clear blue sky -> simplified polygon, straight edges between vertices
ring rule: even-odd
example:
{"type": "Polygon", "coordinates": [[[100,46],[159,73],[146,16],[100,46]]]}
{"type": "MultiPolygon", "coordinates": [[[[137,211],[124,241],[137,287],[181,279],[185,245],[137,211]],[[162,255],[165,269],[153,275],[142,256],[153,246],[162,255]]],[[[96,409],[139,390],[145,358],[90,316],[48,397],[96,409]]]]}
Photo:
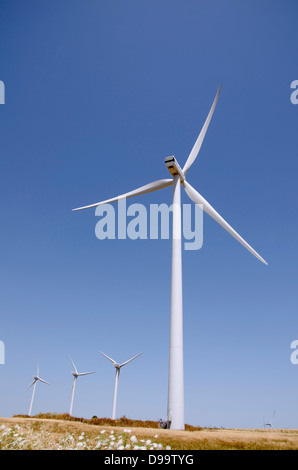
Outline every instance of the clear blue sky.
{"type": "MultiPolygon", "coordinates": [[[[185,397],[185,421],[196,426],[257,427],[276,410],[275,427],[298,428],[298,367],[290,363],[290,343],[298,338],[297,249],[298,221],[297,176],[298,167],[297,140],[298,108],[290,102],[291,82],[298,79],[297,58],[298,48],[297,1],[167,0],[134,1],[72,0],[0,0],[0,79],[5,83],[6,103],[0,106],[1,142],[0,229],[0,339],[5,343],[6,363],[0,366],[0,417],[29,412],[30,392],[24,393],[40,359],[40,376],[54,385],[39,384],[33,411],[68,412],[72,379],[69,353],[80,370],[96,370],[96,374],[78,380],[73,413],[77,416],[111,416],[115,370],[97,351],[101,350],[121,363],[143,350],[144,354],[122,370],[120,377],[117,416],[156,420],[165,416],[167,404],[171,247],[170,240],[97,240],[94,230],[97,220],[94,210],[76,213],[71,208],[112,197],[157,179],[170,177],[163,160],[172,153],[183,165],[197,137],[220,83],[223,89],[199,157],[188,173],[188,180],[270,264],[266,268],[212,220],[204,215],[204,242],[202,250],[183,252],[185,397]]],[[[170,202],[172,190],[168,188],[133,200],[144,204],[170,202]]]]}

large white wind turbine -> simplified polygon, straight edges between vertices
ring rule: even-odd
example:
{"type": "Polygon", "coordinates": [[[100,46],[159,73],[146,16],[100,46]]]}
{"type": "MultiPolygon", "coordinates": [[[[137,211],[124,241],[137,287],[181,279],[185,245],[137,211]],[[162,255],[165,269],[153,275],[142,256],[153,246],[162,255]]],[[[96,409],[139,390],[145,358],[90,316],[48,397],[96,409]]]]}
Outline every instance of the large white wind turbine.
{"type": "Polygon", "coordinates": [[[172,257],[171,292],[170,348],[169,361],[168,396],[168,414],[167,414],[171,429],[184,429],[184,389],[183,366],[183,319],[182,296],[182,268],[181,245],[181,198],[180,187],[182,184],[190,199],[195,203],[203,206],[203,210],[217,222],[248,250],[262,262],[267,265],[265,260],[221,217],[218,213],[186,180],[186,175],[189,169],[194,162],[200,150],[218,99],[221,87],[220,86],[206,120],[193,148],[190,153],[183,168],[181,168],[174,156],[165,158],[165,163],[172,176],[172,179],[163,179],[153,182],[122,195],[93,204],[78,208],[72,210],[78,210],[90,208],[158,190],[173,185],[172,257]]]}
{"type": "Polygon", "coordinates": [[[113,402],[112,415],[112,419],[115,419],[116,413],[117,394],[118,388],[119,379],[120,371],[121,368],[129,363],[135,359],[143,353],[140,353],[128,360],[121,364],[119,364],[111,358],[102,352],[98,351],[107,358],[113,365],[116,370],[115,381],[114,393],[113,402]]]}
{"type": "Polygon", "coordinates": [[[31,400],[29,410],[29,416],[31,416],[32,409],[35,393],[36,386],[38,381],[50,385],[52,385],[47,382],[39,377],[39,365],[37,360],[37,371],[36,376],[33,376],[33,382],[29,385],[25,391],[25,392],[30,388],[33,386],[33,388],[31,400]]]}
{"type": "Polygon", "coordinates": [[[76,368],[70,356],[69,357],[69,358],[73,366],[74,371],[73,369],[72,373],[73,377],[74,377],[72,386],[71,395],[70,412],[69,410],[70,417],[72,414],[73,405],[75,389],[76,381],[79,376],[83,376],[88,375],[95,373],[94,371],[88,372],[79,373],[76,368]]]}

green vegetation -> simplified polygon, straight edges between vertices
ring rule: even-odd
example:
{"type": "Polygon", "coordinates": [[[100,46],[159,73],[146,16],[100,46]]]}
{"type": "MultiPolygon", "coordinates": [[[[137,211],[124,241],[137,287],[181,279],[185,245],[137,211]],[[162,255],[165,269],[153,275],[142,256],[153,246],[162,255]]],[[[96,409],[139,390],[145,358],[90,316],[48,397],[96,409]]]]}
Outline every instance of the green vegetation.
{"type": "MultiPolygon", "coordinates": [[[[140,420],[130,419],[125,416],[120,417],[119,419],[113,420],[109,418],[99,418],[94,416],[90,419],[70,416],[70,415],[66,413],[62,414],[54,413],[40,413],[33,416],[32,419],[51,419],[71,421],[79,422],[101,426],[107,426],[120,427],[124,426],[148,428],[159,429],[159,422],[157,421],[143,420],[145,421],[140,420]]],[[[186,423],[185,428],[186,431],[198,431],[204,428],[187,425],[186,423]]],[[[14,415],[14,417],[19,417],[32,418],[27,415],[14,415]]]]}

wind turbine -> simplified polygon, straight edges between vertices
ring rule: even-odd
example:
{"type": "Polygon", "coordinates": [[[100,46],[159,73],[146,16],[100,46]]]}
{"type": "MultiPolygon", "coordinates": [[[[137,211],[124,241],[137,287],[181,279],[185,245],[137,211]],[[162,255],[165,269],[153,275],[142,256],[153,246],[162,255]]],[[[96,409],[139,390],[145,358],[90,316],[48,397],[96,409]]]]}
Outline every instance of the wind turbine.
{"type": "Polygon", "coordinates": [[[71,391],[71,398],[70,409],[69,413],[71,417],[72,413],[74,397],[76,381],[79,376],[83,376],[95,373],[96,372],[89,372],[79,373],[76,368],[70,356],[69,357],[69,358],[73,366],[73,369],[72,374],[74,378],[71,391]]]}
{"type": "Polygon", "coordinates": [[[272,430],[273,428],[273,421],[275,414],[275,410],[274,410],[271,420],[269,423],[266,423],[264,419],[264,428],[268,427],[267,426],[271,428],[272,430]]]}
{"type": "Polygon", "coordinates": [[[30,388],[33,386],[33,388],[31,400],[29,410],[29,416],[31,416],[32,409],[35,393],[36,385],[38,381],[50,385],[52,385],[47,382],[39,377],[39,365],[37,360],[37,371],[36,376],[33,376],[33,382],[26,388],[25,392],[30,388]]]}
{"type": "Polygon", "coordinates": [[[112,418],[114,421],[116,414],[116,409],[117,397],[118,385],[119,381],[120,369],[135,359],[143,353],[140,353],[125,362],[121,364],[119,364],[111,358],[102,352],[98,351],[107,358],[113,365],[116,370],[115,381],[114,393],[113,402],[112,414],[112,418]]]}
{"type": "Polygon", "coordinates": [[[262,262],[267,265],[266,261],[231,227],[205,199],[202,195],[195,190],[186,180],[186,175],[191,166],[194,162],[200,150],[206,133],[217,103],[221,87],[220,85],[208,115],[200,133],[182,169],[174,156],[165,158],[165,163],[172,176],[172,179],[164,179],[158,180],[119,196],[89,205],[77,208],[72,210],[77,210],[86,209],[132,197],[149,193],[173,185],[173,208],[172,231],[172,256],[171,289],[170,343],[169,364],[168,393],[168,414],[167,414],[171,429],[184,429],[184,389],[183,366],[183,318],[182,295],[182,266],[181,243],[181,197],[180,186],[182,185],[190,199],[196,204],[203,206],[203,210],[226,230],[249,251],[262,262]]]}

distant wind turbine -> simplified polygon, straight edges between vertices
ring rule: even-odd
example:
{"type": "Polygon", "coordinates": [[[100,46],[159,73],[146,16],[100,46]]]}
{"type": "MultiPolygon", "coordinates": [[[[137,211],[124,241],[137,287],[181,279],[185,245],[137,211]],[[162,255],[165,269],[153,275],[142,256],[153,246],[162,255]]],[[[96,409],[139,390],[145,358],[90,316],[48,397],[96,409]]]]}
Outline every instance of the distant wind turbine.
{"type": "Polygon", "coordinates": [[[168,410],[167,414],[171,429],[184,429],[184,383],[183,360],[183,316],[182,293],[182,258],[181,235],[181,195],[180,186],[182,185],[190,199],[197,205],[202,205],[205,212],[219,224],[259,260],[266,265],[268,264],[217,212],[186,180],[186,174],[196,159],[204,140],[205,136],[216,106],[221,88],[221,85],[218,90],[208,115],[200,133],[182,169],[174,156],[167,157],[164,162],[171,175],[171,179],[162,179],[155,181],[124,194],[96,203],[74,209],[74,211],[91,208],[155,191],[173,185],[172,249],[171,295],[170,333],[168,389],[168,410]]]}
{"type": "Polygon", "coordinates": [[[265,420],[264,418],[264,428],[269,427],[273,429],[273,421],[275,414],[275,409],[274,411],[270,422],[266,423],[265,420]]]}
{"type": "Polygon", "coordinates": [[[37,371],[36,376],[33,376],[33,382],[26,388],[25,392],[30,388],[33,386],[33,388],[31,400],[29,410],[29,416],[31,416],[32,409],[35,393],[36,385],[38,381],[50,385],[52,385],[47,382],[39,377],[39,365],[37,360],[37,371]]]}
{"type": "Polygon", "coordinates": [[[115,419],[116,413],[117,394],[118,388],[119,379],[120,371],[121,368],[129,363],[135,359],[143,353],[140,353],[133,357],[127,361],[121,364],[119,364],[111,358],[105,354],[103,352],[99,351],[102,355],[106,357],[113,365],[116,369],[115,382],[114,393],[113,402],[112,415],[112,419],[115,419]]]}
{"type": "Polygon", "coordinates": [[[69,357],[69,358],[73,366],[74,371],[72,371],[72,374],[74,378],[72,386],[71,395],[70,411],[69,412],[70,416],[72,415],[73,405],[75,389],[76,381],[79,376],[83,376],[95,373],[94,371],[88,372],[79,373],[76,368],[70,356],[69,357]]]}

